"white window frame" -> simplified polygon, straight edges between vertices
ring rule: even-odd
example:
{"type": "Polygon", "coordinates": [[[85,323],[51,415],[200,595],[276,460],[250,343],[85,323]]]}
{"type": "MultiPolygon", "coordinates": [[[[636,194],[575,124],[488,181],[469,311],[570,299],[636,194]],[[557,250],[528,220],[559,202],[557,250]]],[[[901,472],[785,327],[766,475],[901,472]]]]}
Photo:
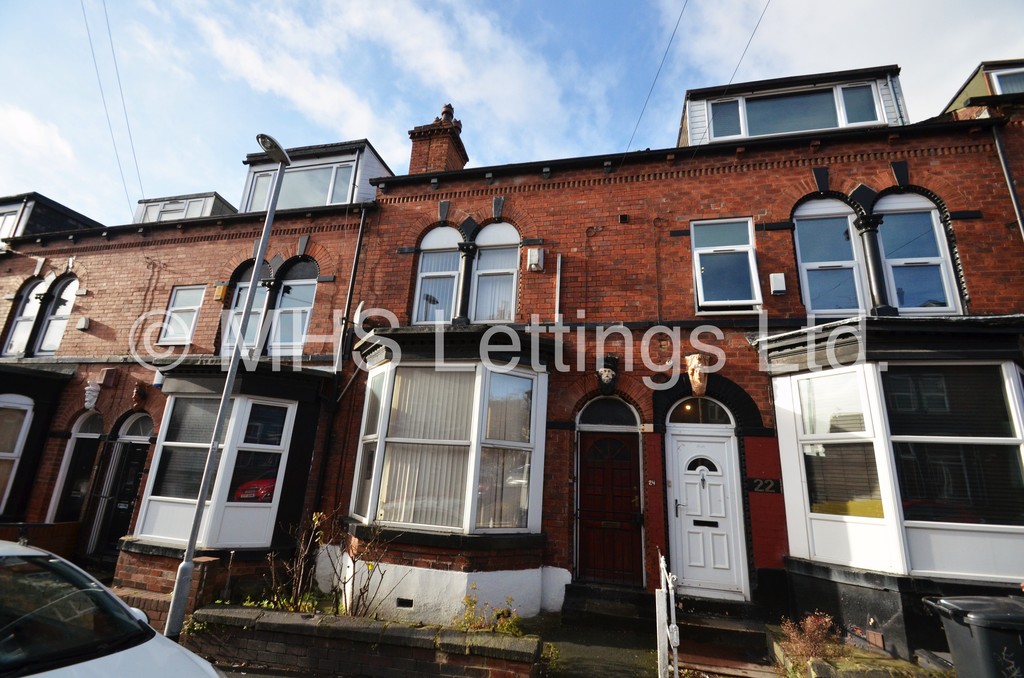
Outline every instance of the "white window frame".
{"type": "Polygon", "coordinates": [[[367,404],[364,409],[360,432],[361,445],[356,459],[354,485],[358,485],[365,455],[373,454],[373,466],[368,495],[366,515],[362,515],[357,503],[358,488],[354,486],[350,501],[350,514],[364,524],[375,524],[405,531],[457,534],[494,534],[539,533],[541,528],[544,468],[544,437],[547,395],[547,373],[516,369],[502,372],[533,380],[530,442],[522,443],[485,439],[488,395],[492,371],[480,362],[446,362],[442,368],[446,371],[472,372],[474,376],[473,408],[470,439],[462,441],[430,441],[437,443],[467,445],[468,449],[465,495],[461,525],[456,527],[382,521],[378,519],[385,450],[388,442],[403,441],[388,435],[397,369],[408,367],[437,367],[432,363],[410,363],[403,360],[401,364],[387,363],[374,368],[369,374],[367,385],[376,374],[385,373],[376,434],[365,434],[367,404]],[[486,528],[476,526],[477,494],[480,476],[482,447],[497,447],[530,450],[528,503],[526,527],[506,528],[486,528]]]}
{"type": "Polygon", "coordinates": [[[867,307],[866,270],[858,235],[853,222],[855,217],[853,209],[837,200],[813,200],[800,206],[794,214],[794,235],[801,287],[802,299],[808,313],[825,317],[833,316],[842,317],[864,314],[867,307]],[[822,262],[803,262],[800,257],[799,235],[801,222],[810,223],[817,219],[846,217],[848,224],[847,234],[850,240],[851,250],[851,259],[822,262]],[[817,309],[812,306],[809,272],[817,270],[840,270],[852,270],[858,306],[844,309],[817,309]]]}
{"type": "Polygon", "coordinates": [[[755,311],[762,303],[761,288],[756,258],[753,221],[750,217],[694,221],[690,223],[690,229],[694,285],[698,313],[703,313],[719,311],[734,312],[755,311]],[[743,253],[747,255],[749,279],[752,294],[750,298],[733,300],[705,301],[705,284],[699,259],[703,255],[725,254],[729,253],[743,253]],[[748,239],[746,244],[718,246],[697,246],[696,231],[702,227],[743,222],[747,228],[748,239]]]}
{"type": "Polygon", "coordinates": [[[917,194],[908,193],[888,195],[882,198],[877,202],[873,210],[874,214],[883,218],[879,234],[879,247],[884,266],[886,283],[890,304],[899,309],[900,315],[949,315],[962,313],[946,235],[938,216],[938,210],[931,201],[917,194]],[[936,242],[937,254],[931,257],[890,258],[886,255],[881,230],[886,228],[884,218],[888,214],[911,213],[922,213],[928,211],[932,225],[932,232],[936,242]],[[910,268],[920,266],[937,266],[947,303],[944,307],[904,307],[899,305],[894,270],[898,268],[910,268]]]}
{"type": "MultiPolygon", "coordinates": [[[[279,205],[279,209],[299,209],[303,207],[310,207],[351,203],[355,193],[354,189],[357,170],[357,165],[354,155],[332,162],[323,162],[318,159],[304,161],[300,160],[293,161],[285,171],[284,183],[287,183],[289,174],[305,171],[327,169],[331,170],[327,191],[323,201],[309,205],[285,207],[279,205]],[[344,196],[335,195],[335,185],[339,170],[349,169],[350,173],[344,196]]],[[[258,168],[251,168],[245,191],[245,212],[258,212],[266,210],[269,199],[269,189],[278,170],[276,166],[265,165],[258,168]],[[265,181],[268,190],[262,205],[255,204],[258,185],[265,181]]],[[[283,184],[282,192],[286,189],[283,184]]]]}
{"type": "Polygon", "coordinates": [[[517,305],[518,278],[520,261],[520,237],[518,231],[512,225],[505,222],[497,222],[484,227],[477,235],[475,239],[478,249],[473,269],[473,277],[469,310],[470,321],[480,323],[506,323],[514,321],[517,305]],[[476,316],[479,287],[481,279],[494,276],[509,277],[509,308],[508,317],[485,320],[476,316]],[[488,251],[505,250],[510,251],[514,249],[516,253],[516,264],[513,268],[481,270],[479,264],[481,253],[488,251]]]}
{"type": "Polygon", "coordinates": [[[148,223],[171,221],[203,217],[208,197],[166,201],[146,204],[142,212],[141,222],[148,223]]]}
{"type": "Polygon", "coordinates": [[[187,285],[183,286],[175,286],[172,290],[171,297],[165,312],[163,325],[158,343],[162,345],[189,345],[192,340],[205,294],[206,285],[187,285]],[[200,297],[197,304],[178,304],[176,300],[180,292],[200,290],[200,297]],[[168,328],[175,323],[183,325],[187,331],[176,337],[168,337],[168,328]],[[181,314],[192,312],[192,318],[190,323],[186,324],[180,319],[181,314]]]}
{"type": "MultiPolygon", "coordinates": [[[[18,224],[20,209],[16,209],[9,211],[0,209],[0,240],[13,237],[15,236],[18,224]]],[[[0,251],[6,248],[6,244],[0,243],[0,251]]]]}
{"type": "Polygon", "coordinates": [[[996,95],[1002,95],[1004,94],[1000,78],[1005,75],[1015,75],[1024,73],[1024,68],[1010,68],[990,72],[991,79],[993,90],[996,95]]]}
{"type": "Polygon", "coordinates": [[[36,323],[40,313],[43,309],[42,304],[35,297],[45,294],[47,280],[35,280],[24,287],[16,315],[11,321],[4,348],[3,356],[28,354],[32,330],[36,323]],[[17,330],[22,325],[28,325],[28,333],[23,336],[25,344],[17,348],[13,345],[17,330]],[[37,302],[31,312],[26,312],[33,300],[37,302]]]}
{"type": "MultiPolygon", "coordinates": [[[[262,337],[266,337],[266,355],[284,357],[301,355],[305,345],[316,299],[316,292],[319,284],[317,278],[284,279],[279,271],[273,278],[273,285],[268,288],[257,281],[265,290],[262,304],[258,305],[256,298],[250,311],[246,334],[252,334],[252,340],[243,340],[241,349],[251,351],[258,347],[262,337]],[[308,306],[281,308],[280,304],[285,285],[313,287],[313,296],[308,306]],[[279,339],[281,323],[298,313],[302,313],[303,317],[296,341],[284,342],[279,339]]],[[[231,355],[236,335],[241,324],[242,306],[250,284],[247,278],[235,284],[230,310],[226,311],[227,323],[223,329],[224,342],[221,347],[221,355],[231,355]]]]}
{"type": "Polygon", "coordinates": [[[34,413],[34,401],[30,398],[21,394],[5,393],[0,395],[0,408],[15,410],[21,410],[25,412],[19,431],[15,437],[15,443],[13,449],[9,452],[0,451],[0,461],[11,462],[11,467],[8,479],[4,486],[0,488],[0,514],[5,511],[11,488],[14,483],[34,413]]]}
{"type": "Polygon", "coordinates": [[[73,276],[58,279],[49,289],[50,298],[46,306],[40,310],[44,314],[35,339],[34,355],[53,355],[58,351],[72,313],[80,283],[79,279],[73,276]],[[56,323],[62,323],[62,329],[53,348],[43,348],[44,341],[50,329],[56,323]],[[66,309],[60,308],[59,302],[63,299],[65,293],[72,285],[76,290],[68,296],[66,309]]]}
{"type": "Polygon", "coordinates": [[[316,278],[295,280],[277,279],[279,289],[275,290],[274,307],[270,314],[271,325],[269,329],[268,340],[268,354],[279,356],[294,356],[301,355],[305,344],[316,298],[316,293],[318,285],[316,278]],[[281,308],[280,304],[287,284],[293,287],[313,287],[313,294],[308,306],[281,308]],[[281,329],[282,324],[286,322],[294,322],[293,317],[301,313],[301,320],[295,327],[297,340],[287,342],[280,339],[281,329]]]}
{"type": "MultiPolygon", "coordinates": [[[[288,461],[298,402],[243,395],[231,398],[231,412],[223,427],[216,474],[211,487],[198,537],[198,545],[206,548],[231,547],[264,547],[270,545],[277,513],[283,491],[282,482],[288,461]],[[230,502],[228,497],[239,448],[245,450],[268,451],[280,454],[275,494],[271,503],[230,502]],[[267,446],[244,443],[245,429],[253,403],[287,408],[280,446],[267,446]],[[237,537],[239,526],[256,536],[237,537]]],[[[153,495],[166,446],[194,449],[204,460],[211,441],[190,443],[166,440],[169,419],[177,401],[184,399],[200,399],[215,400],[215,398],[182,394],[169,396],[150,468],[134,533],[137,537],[182,544],[188,539],[197,499],[153,495]],[[163,528],[173,525],[173,534],[163,528]]]]}
{"type": "Polygon", "coordinates": [[[830,87],[833,93],[834,106],[837,113],[837,127],[810,128],[810,129],[754,135],[750,135],[746,107],[746,101],[768,97],[783,97],[789,95],[798,95],[823,91],[824,87],[806,88],[798,88],[753,94],[745,96],[734,96],[706,100],[706,111],[709,121],[709,133],[712,141],[746,138],[757,138],[856,127],[878,126],[886,122],[877,83],[873,81],[838,83],[830,87]],[[843,89],[870,86],[875,109],[875,120],[859,122],[849,122],[842,94],[843,89]],[[714,134],[713,104],[736,101],[739,113],[740,133],[732,135],[718,135],[714,134]]]}
{"type": "Polygon", "coordinates": [[[458,252],[458,244],[463,241],[462,235],[457,229],[450,227],[438,227],[427,233],[421,241],[413,309],[413,324],[434,324],[450,322],[457,308],[461,258],[458,252]],[[419,319],[424,310],[421,306],[421,297],[423,293],[424,281],[431,279],[449,279],[453,281],[451,298],[449,303],[453,313],[439,319],[419,319]],[[430,272],[423,272],[423,255],[442,253],[456,253],[456,268],[448,271],[430,272]]]}

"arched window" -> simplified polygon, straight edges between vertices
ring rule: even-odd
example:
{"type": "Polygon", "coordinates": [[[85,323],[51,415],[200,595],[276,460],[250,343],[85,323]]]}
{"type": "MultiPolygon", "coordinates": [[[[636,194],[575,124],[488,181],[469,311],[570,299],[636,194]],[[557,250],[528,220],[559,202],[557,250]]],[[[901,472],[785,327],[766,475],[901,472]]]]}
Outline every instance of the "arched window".
{"type": "Polygon", "coordinates": [[[455,310],[460,261],[460,256],[457,248],[462,239],[461,233],[453,227],[440,227],[432,230],[424,237],[420,245],[419,267],[413,317],[413,323],[442,322],[450,322],[455,310]]]}
{"type": "MultiPolygon", "coordinates": [[[[312,258],[300,257],[285,263],[275,276],[269,264],[265,262],[260,273],[260,286],[256,288],[242,347],[250,350],[259,347],[259,353],[267,352],[272,355],[300,355],[304,345],[316,292],[319,267],[312,258]]],[[[254,262],[249,262],[238,269],[232,279],[236,280],[229,325],[224,333],[225,340],[222,345],[222,354],[231,353],[242,316],[243,309],[254,262]]]]}
{"type": "Polygon", "coordinates": [[[516,287],[519,264],[519,232],[509,223],[495,223],[484,227],[474,239],[478,249],[475,265],[471,305],[471,321],[476,322],[496,322],[513,320],[516,306],[516,287]]]}
{"type": "Polygon", "coordinates": [[[53,354],[59,347],[74,304],[75,296],[79,287],[78,278],[68,277],[57,282],[52,290],[51,297],[47,306],[38,335],[38,339],[35,354],[53,354]]]}
{"type": "Polygon", "coordinates": [[[851,207],[837,200],[814,200],[803,204],[794,212],[797,252],[800,268],[800,279],[804,302],[808,312],[825,314],[850,315],[861,313],[866,306],[866,281],[862,272],[862,255],[853,223],[854,213],[851,207]]]}
{"type": "Polygon", "coordinates": [[[589,402],[581,413],[579,419],[580,425],[605,426],[623,426],[636,427],[638,423],[637,417],[633,410],[624,401],[611,397],[602,397],[589,402]]]}
{"type": "Polygon", "coordinates": [[[20,296],[20,300],[16,314],[12,320],[6,345],[4,351],[4,355],[12,355],[23,354],[27,351],[32,330],[40,311],[42,297],[46,288],[46,282],[42,280],[28,282],[20,296]]]}
{"type": "Polygon", "coordinates": [[[696,424],[729,425],[733,424],[730,414],[725,408],[715,401],[708,398],[688,398],[677,405],[670,413],[668,423],[673,424],[696,424]]]}

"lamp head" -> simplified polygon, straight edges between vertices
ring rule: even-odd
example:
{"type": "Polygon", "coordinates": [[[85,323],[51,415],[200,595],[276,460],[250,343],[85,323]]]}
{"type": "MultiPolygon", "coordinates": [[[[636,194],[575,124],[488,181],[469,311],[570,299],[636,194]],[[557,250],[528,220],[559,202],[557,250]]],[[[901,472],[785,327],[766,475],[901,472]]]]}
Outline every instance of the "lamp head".
{"type": "Polygon", "coordinates": [[[258,134],[256,138],[258,143],[271,159],[286,166],[290,165],[290,159],[284,148],[271,136],[264,134],[258,134]]]}

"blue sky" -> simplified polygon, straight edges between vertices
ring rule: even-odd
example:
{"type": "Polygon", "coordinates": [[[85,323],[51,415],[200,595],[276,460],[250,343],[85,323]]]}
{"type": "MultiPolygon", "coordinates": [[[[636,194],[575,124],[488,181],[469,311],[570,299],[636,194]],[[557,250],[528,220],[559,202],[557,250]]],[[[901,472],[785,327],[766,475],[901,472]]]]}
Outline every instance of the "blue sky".
{"type": "Polygon", "coordinates": [[[407,171],[410,128],[432,121],[447,101],[454,105],[472,167],[674,146],[686,89],[767,78],[897,63],[912,121],[935,116],[980,61],[1024,57],[1024,4],[1018,0],[848,0],[769,0],[734,0],[432,0],[428,3],[391,0],[93,0],[0,0],[0,150],[0,197],[35,190],[109,225],[129,223],[138,199],[215,190],[237,206],[245,178],[244,156],[258,150],[254,135],[265,131],[289,147],[368,138],[396,174],[407,171]],[[684,4],[681,22],[656,83],[654,79],[684,4]],[[642,119],[639,115],[653,83],[654,89],[642,119]]]}

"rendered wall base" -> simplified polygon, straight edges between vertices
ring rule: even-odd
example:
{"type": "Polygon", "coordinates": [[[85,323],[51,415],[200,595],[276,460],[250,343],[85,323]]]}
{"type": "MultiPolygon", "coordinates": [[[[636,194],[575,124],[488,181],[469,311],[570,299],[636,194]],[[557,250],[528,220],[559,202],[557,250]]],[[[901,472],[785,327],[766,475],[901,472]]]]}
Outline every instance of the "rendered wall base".
{"type": "Polygon", "coordinates": [[[328,591],[339,582],[346,582],[346,593],[349,605],[361,587],[366,584],[371,614],[386,619],[433,624],[449,624],[464,612],[466,595],[477,597],[476,610],[480,613],[487,605],[492,609],[512,606],[521,617],[531,617],[543,612],[562,610],[566,586],[571,580],[571,573],[561,568],[543,567],[517,570],[485,571],[462,571],[442,570],[387,563],[381,563],[370,570],[365,562],[354,561],[337,546],[327,546],[320,554],[317,565],[317,583],[322,591],[328,591]]]}
{"type": "Polygon", "coordinates": [[[192,619],[204,625],[203,629],[183,637],[182,643],[191,650],[219,664],[296,671],[309,676],[359,675],[398,678],[429,676],[472,676],[482,678],[504,678],[537,676],[542,642],[537,636],[515,637],[501,634],[464,632],[440,628],[414,628],[370,619],[267,611],[248,608],[210,607],[196,611],[192,619]]]}

